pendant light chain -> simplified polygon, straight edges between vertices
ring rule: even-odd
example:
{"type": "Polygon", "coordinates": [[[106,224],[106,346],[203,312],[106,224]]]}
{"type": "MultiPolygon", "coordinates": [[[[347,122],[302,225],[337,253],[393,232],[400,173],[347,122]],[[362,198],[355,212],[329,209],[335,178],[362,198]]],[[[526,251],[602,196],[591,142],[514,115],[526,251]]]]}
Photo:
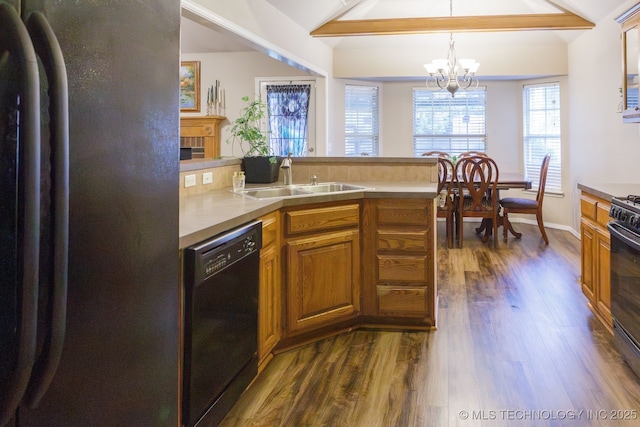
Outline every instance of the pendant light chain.
{"type": "MultiPolygon", "coordinates": [[[[478,87],[478,81],[474,76],[480,64],[471,59],[466,59],[458,60],[455,51],[453,36],[453,31],[450,31],[449,51],[446,59],[439,59],[433,60],[431,64],[423,64],[429,75],[426,80],[425,84],[430,90],[437,91],[445,89],[451,93],[452,97],[458,89],[474,89],[478,87]],[[459,70],[463,72],[461,78],[458,74],[459,70]]],[[[453,0],[450,0],[450,19],[453,15],[453,0]]]]}

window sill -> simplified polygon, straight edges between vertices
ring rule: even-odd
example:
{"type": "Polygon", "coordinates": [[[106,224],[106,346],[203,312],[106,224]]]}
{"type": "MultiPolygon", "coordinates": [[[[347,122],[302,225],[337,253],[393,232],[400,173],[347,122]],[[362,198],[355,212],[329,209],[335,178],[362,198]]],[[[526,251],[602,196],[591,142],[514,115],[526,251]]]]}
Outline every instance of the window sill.
{"type": "MultiPolygon", "coordinates": [[[[565,197],[565,193],[561,191],[545,191],[545,196],[560,198],[564,198],[565,197]]],[[[521,190],[525,193],[527,193],[535,195],[537,194],[537,189],[530,189],[528,190],[521,190]]]]}

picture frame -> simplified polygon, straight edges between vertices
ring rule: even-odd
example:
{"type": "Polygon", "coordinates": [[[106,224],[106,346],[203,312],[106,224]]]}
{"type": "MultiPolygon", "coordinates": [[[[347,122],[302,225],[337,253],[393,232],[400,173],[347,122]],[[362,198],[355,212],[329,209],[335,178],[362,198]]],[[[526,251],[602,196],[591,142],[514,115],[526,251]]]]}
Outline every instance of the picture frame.
{"type": "Polygon", "coordinates": [[[182,61],[180,68],[180,95],[179,99],[181,112],[200,112],[200,61],[182,61]]]}

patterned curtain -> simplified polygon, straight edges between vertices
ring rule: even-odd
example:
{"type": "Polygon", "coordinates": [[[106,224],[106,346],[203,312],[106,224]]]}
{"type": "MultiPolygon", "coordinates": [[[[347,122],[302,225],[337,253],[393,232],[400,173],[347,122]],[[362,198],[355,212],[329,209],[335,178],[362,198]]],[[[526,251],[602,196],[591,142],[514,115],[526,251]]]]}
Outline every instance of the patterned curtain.
{"type": "Polygon", "coordinates": [[[269,129],[269,144],[276,156],[286,156],[290,153],[297,157],[307,156],[308,138],[308,113],[311,84],[301,84],[291,85],[267,85],[267,98],[269,129]]]}

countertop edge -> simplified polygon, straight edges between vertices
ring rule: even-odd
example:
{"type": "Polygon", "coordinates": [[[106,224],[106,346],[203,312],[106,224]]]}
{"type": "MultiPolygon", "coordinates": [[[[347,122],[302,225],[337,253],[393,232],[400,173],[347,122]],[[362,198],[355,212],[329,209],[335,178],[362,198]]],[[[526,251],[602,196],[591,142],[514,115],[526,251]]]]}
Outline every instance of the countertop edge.
{"type": "Polygon", "coordinates": [[[180,161],[180,172],[187,172],[197,170],[220,167],[224,166],[241,165],[241,159],[235,158],[222,158],[220,159],[194,159],[184,160],[180,161]]]}
{"type": "Polygon", "coordinates": [[[614,197],[625,197],[631,194],[640,194],[640,183],[590,183],[578,182],[577,188],[590,195],[606,200],[610,200],[614,197]]]}
{"type": "MultiPolygon", "coordinates": [[[[235,195],[227,189],[220,190],[193,196],[193,202],[197,204],[205,201],[211,204],[211,211],[220,211],[214,208],[215,201],[222,202],[234,200],[243,200],[242,206],[238,208],[239,213],[227,214],[221,220],[211,219],[211,222],[196,230],[192,231],[181,232],[179,238],[179,249],[183,249],[260,217],[283,207],[296,206],[339,201],[387,198],[424,198],[433,199],[437,196],[436,184],[421,185],[409,189],[406,184],[399,188],[375,188],[354,192],[322,195],[304,196],[293,198],[276,198],[268,200],[248,200],[241,196],[235,195]]],[[[181,221],[189,221],[189,218],[182,218],[185,213],[181,212],[181,221]]],[[[182,200],[181,205],[181,211],[184,204],[189,204],[188,200],[182,200]]],[[[214,217],[213,212],[209,217],[214,217]]]]}

